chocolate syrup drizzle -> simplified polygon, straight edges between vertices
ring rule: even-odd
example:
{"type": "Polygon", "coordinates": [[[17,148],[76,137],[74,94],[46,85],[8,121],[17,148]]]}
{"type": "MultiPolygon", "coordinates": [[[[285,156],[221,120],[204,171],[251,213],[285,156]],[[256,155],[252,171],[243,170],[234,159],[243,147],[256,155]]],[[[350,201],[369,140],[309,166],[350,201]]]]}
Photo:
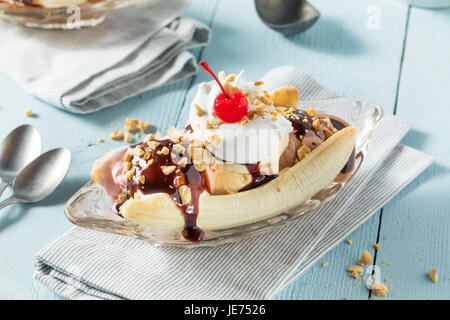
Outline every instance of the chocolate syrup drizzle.
{"type": "MultiPolygon", "coordinates": [[[[136,177],[145,176],[144,184],[138,179],[129,180],[127,186],[127,191],[132,194],[140,190],[143,194],[164,193],[169,195],[181,211],[185,221],[185,225],[182,234],[188,241],[197,242],[203,240],[204,232],[196,225],[199,207],[199,198],[202,192],[207,189],[207,185],[205,175],[201,172],[197,171],[190,162],[183,168],[173,161],[172,157],[180,159],[181,157],[173,148],[174,142],[168,139],[164,140],[157,140],[160,144],[157,148],[152,149],[145,143],[138,144],[145,152],[150,151],[153,162],[149,167],[145,161],[140,160],[135,156],[132,161],[136,161],[136,177]],[[191,200],[188,204],[183,204],[178,189],[181,185],[185,185],[189,187],[191,192],[191,200]],[[161,166],[176,166],[176,170],[167,175],[163,173],[161,166]],[[171,151],[166,155],[160,152],[164,146],[171,151]]],[[[187,143],[181,143],[187,149],[187,143]]]]}
{"type": "MultiPolygon", "coordinates": [[[[314,118],[302,110],[297,110],[294,114],[287,118],[290,120],[295,132],[296,136],[303,142],[306,138],[311,137],[315,137],[319,138],[322,142],[326,140],[326,137],[324,129],[332,130],[333,129],[329,127],[323,123],[320,124],[325,128],[321,130],[315,130],[313,126],[314,118]]],[[[342,175],[353,170],[354,166],[355,158],[355,147],[347,162],[341,171],[342,175]]],[[[348,126],[343,120],[331,115],[326,115],[330,120],[335,129],[340,130],[348,126]]],[[[318,119],[323,118],[322,114],[321,116],[317,116],[318,119]]]]}
{"type": "MultiPolygon", "coordinates": [[[[183,156],[179,154],[173,149],[174,142],[168,139],[156,140],[160,143],[157,148],[151,149],[145,142],[132,146],[134,148],[138,146],[146,152],[150,150],[153,162],[150,166],[145,160],[135,155],[132,160],[134,170],[136,170],[135,177],[144,176],[145,180],[143,184],[138,177],[128,181],[127,186],[128,199],[138,191],[144,194],[165,193],[169,195],[184,216],[185,224],[182,234],[185,239],[192,242],[197,242],[202,241],[204,237],[204,233],[197,225],[197,219],[199,211],[199,200],[200,196],[203,191],[209,191],[205,171],[199,172],[192,164],[190,160],[185,167],[180,167],[174,159],[179,159],[183,156]],[[189,187],[191,192],[191,200],[188,204],[183,204],[178,189],[181,185],[185,185],[189,187]],[[176,166],[176,170],[167,175],[163,173],[161,166],[176,166]],[[171,151],[166,155],[160,152],[165,146],[171,151]]],[[[302,140],[309,135],[314,135],[323,141],[327,139],[324,130],[314,130],[312,117],[301,111],[297,111],[294,116],[287,117],[291,122],[297,137],[302,140]]],[[[245,164],[245,165],[252,177],[252,181],[245,187],[240,190],[240,192],[246,191],[260,186],[272,180],[278,176],[274,175],[263,175],[260,171],[260,163],[254,164],[245,164]]],[[[343,173],[348,172],[353,169],[354,163],[354,150],[352,155],[342,171],[343,173]]],[[[339,130],[347,125],[337,119],[330,118],[334,127],[339,130]]],[[[192,127],[189,125],[185,128],[185,132],[192,132],[192,127]]],[[[179,142],[187,150],[189,142],[179,142]]],[[[120,204],[115,207],[119,213],[120,204]]]]}

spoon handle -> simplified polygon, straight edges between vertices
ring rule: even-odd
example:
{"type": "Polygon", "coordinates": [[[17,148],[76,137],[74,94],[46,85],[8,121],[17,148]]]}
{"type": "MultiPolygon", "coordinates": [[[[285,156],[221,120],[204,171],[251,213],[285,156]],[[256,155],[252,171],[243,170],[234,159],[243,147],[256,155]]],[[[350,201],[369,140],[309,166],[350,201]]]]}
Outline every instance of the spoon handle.
{"type": "Polygon", "coordinates": [[[10,198],[3,200],[5,201],[0,202],[0,210],[4,208],[13,203],[18,202],[20,201],[13,197],[10,197],[10,198]]]}
{"type": "Polygon", "coordinates": [[[7,183],[2,181],[1,183],[0,181],[0,196],[1,196],[6,187],[11,183],[7,183]]]}

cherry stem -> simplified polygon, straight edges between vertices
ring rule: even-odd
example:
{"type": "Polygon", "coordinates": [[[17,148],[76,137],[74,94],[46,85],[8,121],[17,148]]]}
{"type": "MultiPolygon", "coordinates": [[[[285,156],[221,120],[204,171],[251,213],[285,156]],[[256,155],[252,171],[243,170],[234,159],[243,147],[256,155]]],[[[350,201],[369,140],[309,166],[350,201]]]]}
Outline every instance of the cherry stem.
{"type": "Polygon", "coordinates": [[[210,68],[208,64],[204,61],[204,60],[200,62],[200,66],[213,77],[220,87],[222,91],[227,99],[230,99],[229,95],[226,93],[221,83],[213,72],[210,68]]]}

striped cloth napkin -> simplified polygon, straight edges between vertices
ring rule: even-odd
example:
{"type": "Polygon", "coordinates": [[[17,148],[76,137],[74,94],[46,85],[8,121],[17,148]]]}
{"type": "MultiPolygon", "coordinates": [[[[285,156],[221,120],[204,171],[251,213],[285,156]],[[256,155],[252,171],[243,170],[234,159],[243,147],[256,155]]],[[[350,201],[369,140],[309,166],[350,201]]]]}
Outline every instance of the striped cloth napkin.
{"type": "Polygon", "coordinates": [[[8,43],[0,51],[0,70],[19,84],[30,94],[50,104],[75,113],[91,113],[115,104],[145,91],[164,85],[180,81],[196,73],[197,67],[196,59],[187,49],[206,45],[209,41],[210,31],[207,26],[193,19],[180,16],[189,4],[191,0],[165,0],[153,2],[146,6],[123,8],[109,13],[105,21],[96,27],[77,30],[46,30],[27,28],[0,20],[0,43],[8,43]]]}
{"type": "MultiPolygon", "coordinates": [[[[303,216],[291,223],[267,233],[226,245],[191,249],[155,247],[146,242],[126,237],[76,227],[67,232],[36,254],[33,262],[36,278],[60,295],[73,299],[272,299],[354,230],[368,219],[432,163],[434,158],[398,143],[410,128],[411,123],[386,114],[375,131],[368,155],[357,173],[338,195],[319,210],[303,216]]],[[[273,70],[263,79],[269,87],[284,84],[296,86],[302,94],[303,100],[334,97],[333,93],[319,85],[307,75],[291,67],[282,67],[273,70]]]]}

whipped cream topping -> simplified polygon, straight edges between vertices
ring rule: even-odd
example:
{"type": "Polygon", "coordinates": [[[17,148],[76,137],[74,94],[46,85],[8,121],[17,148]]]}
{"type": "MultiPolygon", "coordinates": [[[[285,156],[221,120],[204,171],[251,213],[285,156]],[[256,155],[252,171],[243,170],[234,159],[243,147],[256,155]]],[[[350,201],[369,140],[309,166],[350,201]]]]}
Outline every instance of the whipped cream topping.
{"type": "MultiPolygon", "coordinates": [[[[221,92],[219,85],[214,81],[209,82],[204,82],[199,85],[197,93],[191,104],[189,120],[195,139],[212,142],[206,146],[216,157],[225,161],[242,164],[253,164],[259,162],[268,162],[279,157],[286,145],[286,137],[293,129],[291,122],[282,116],[274,117],[269,113],[263,116],[258,116],[244,124],[236,123],[217,123],[218,119],[214,115],[214,100],[221,92]],[[213,128],[208,127],[207,121],[214,124],[213,128]],[[200,115],[198,111],[199,106],[202,111],[200,115]]],[[[242,78],[242,71],[236,78],[229,82],[232,86],[240,89],[244,95],[249,94],[249,112],[254,109],[253,102],[260,96],[264,96],[264,88],[242,78]]],[[[222,84],[226,81],[221,79],[222,84]]],[[[272,107],[272,111],[276,110],[272,107]]]]}

